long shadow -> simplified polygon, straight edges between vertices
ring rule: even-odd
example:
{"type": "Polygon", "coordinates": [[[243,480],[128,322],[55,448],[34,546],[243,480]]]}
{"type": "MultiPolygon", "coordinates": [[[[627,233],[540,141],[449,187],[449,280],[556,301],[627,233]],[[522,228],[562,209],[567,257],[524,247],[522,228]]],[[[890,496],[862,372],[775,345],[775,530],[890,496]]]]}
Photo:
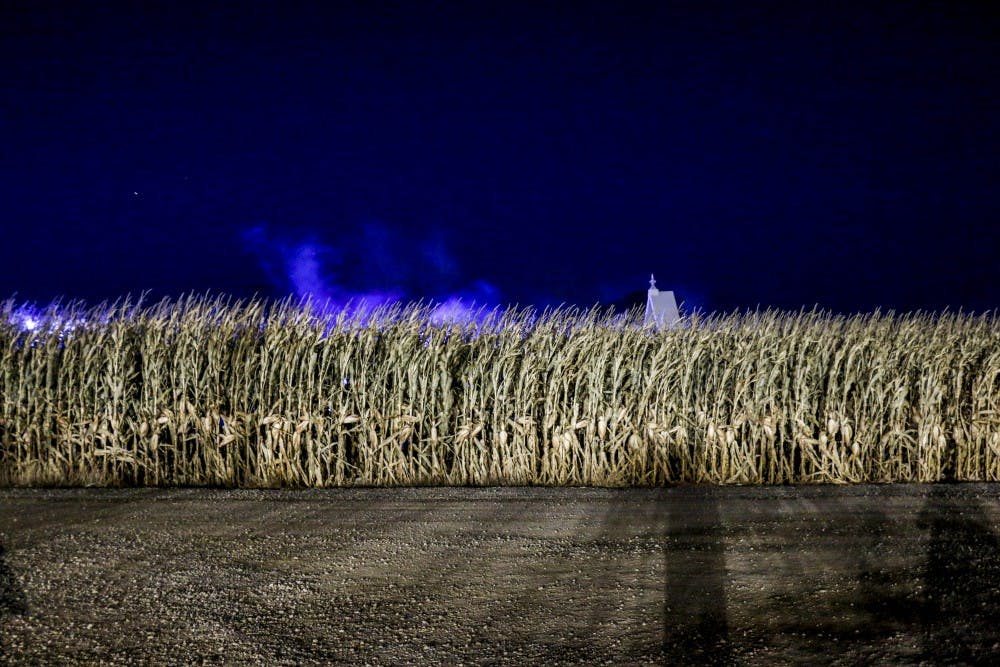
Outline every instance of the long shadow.
{"type": "MultiPolygon", "coordinates": [[[[610,489],[599,526],[599,532],[594,540],[588,543],[588,548],[614,560],[602,579],[603,589],[602,597],[589,603],[588,623],[593,635],[602,635],[605,642],[614,630],[609,625],[623,620],[623,610],[614,611],[614,605],[625,601],[620,596],[620,589],[640,584],[639,577],[626,564],[638,559],[645,565],[658,561],[660,556],[659,546],[669,531],[666,508],[669,502],[667,489],[610,489]]],[[[612,656],[588,655],[589,648],[580,659],[597,664],[602,659],[614,659],[617,664],[646,664],[661,657],[669,664],[662,652],[661,639],[653,631],[634,635],[627,642],[627,647],[618,647],[612,656]]],[[[645,627],[647,618],[643,615],[641,624],[645,627]]],[[[655,621],[655,616],[647,620],[655,621]]],[[[641,583],[648,585],[648,580],[641,583]]]]}
{"type": "Polygon", "coordinates": [[[714,489],[693,487],[676,488],[665,496],[664,508],[669,517],[664,554],[665,580],[663,619],[664,628],[663,647],[665,658],[687,664],[734,665],[729,631],[725,591],[727,576],[719,501],[714,489]]]}
{"type": "Polygon", "coordinates": [[[873,645],[890,640],[897,633],[909,631],[918,624],[920,611],[908,594],[908,587],[914,575],[911,571],[891,568],[885,563],[887,553],[894,549],[906,550],[908,546],[903,538],[891,531],[890,516],[880,508],[878,503],[870,502],[861,509],[856,533],[858,540],[856,550],[860,568],[857,593],[859,608],[866,613],[853,619],[856,623],[841,638],[842,642],[859,641],[873,645]]]}
{"type": "Polygon", "coordinates": [[[6,561],[6,550],[0,543],[0,620],[9,616],[26,615],[28,610],[24,593],[20,587],[16,578],[6,561]]]}
{"type": "Polygon", "coordinates": [[[25,595],[18,582],[13,572],[7,564],[6,552],[2,544],[0,544],[0,664],[6,664],[6,647],[4,637],[3,626],[9,617],[26,615],[28,611],[25,595]]]}
{"type": "Polygon", "coordinates": [[[1000,542],[981,504],[971,495],[972,491],[958,486],[936,485],[932,489],[920,516],[920,525],[931,532],[924,574],[925,595],[921,613],[924,658],[932,664],[1000,664],[1000,559],[1000,542]]]}

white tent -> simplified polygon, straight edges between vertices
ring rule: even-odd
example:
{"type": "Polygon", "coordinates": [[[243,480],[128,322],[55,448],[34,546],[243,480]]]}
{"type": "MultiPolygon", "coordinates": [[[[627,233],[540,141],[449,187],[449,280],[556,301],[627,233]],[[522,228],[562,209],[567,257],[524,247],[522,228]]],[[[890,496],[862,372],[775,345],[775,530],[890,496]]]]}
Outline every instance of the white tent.
{"type": "Polygon", "coordinates": [[[644,324],[653,323],[657,329],[672,328],[676,325],[680,318],[676,300],[672,291],[661,291],[656,288],[656,282],[654,277],[651,273],[650,285],[645,314],[644,324]]]}

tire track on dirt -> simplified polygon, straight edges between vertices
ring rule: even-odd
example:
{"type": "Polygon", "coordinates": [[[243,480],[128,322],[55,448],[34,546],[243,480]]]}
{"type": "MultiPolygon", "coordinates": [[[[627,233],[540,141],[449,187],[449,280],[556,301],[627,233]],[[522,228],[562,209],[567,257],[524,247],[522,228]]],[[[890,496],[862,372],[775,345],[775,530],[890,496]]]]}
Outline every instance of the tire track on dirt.
{"type": "Polygon", "coordinates": [[[578,519],[567,522],[564,510],[551,517],[551,499],[523,498],[507,489],[460,490],[460,495],[439,503],[439,510],[420,537],[419,559],[410,562],[410,571],[420,571],[420,578],[402,581],[391,594],[380,599],[396,610],[397,623],[376,654],[382,664],[563,664],[557,659],[546,661],[543,657],[561,655],[572,649],[557,632],[546,632],[546,624],[558,624],[558,607],[550,607],[551,595],[544,546],[560,533],[573,535],[578,519]],[[496,656],[495,661],[483,659],[488,655],[496,656]]]}

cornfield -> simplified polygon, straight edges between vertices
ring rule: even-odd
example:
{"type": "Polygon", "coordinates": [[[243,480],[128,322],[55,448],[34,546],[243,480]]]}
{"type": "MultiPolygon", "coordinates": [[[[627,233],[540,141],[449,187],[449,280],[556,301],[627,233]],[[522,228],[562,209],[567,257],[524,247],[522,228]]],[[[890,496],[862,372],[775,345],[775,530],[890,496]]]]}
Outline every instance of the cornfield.
{"type": "Polygon", "coordinates": [[[489,311],[463,324],[435,324],[430,305],[388,306],[364,317],[325,313],[306,301],[265,302],[194,296],[147,306],[125,301],[89,309],[79,303],[52,309],[26,328],[13,300],[0,304],[0,485],[202,485],[235,486],[466,485],[661,485],[670,483],[761,484],[973,480],[1000,481],[1000,320],[997,315],[876,313],[845,318],[821,312],[763,312],[687,318],[677,329],[659,331],[639,326],[640,314],[571,309],[489,311]]]}

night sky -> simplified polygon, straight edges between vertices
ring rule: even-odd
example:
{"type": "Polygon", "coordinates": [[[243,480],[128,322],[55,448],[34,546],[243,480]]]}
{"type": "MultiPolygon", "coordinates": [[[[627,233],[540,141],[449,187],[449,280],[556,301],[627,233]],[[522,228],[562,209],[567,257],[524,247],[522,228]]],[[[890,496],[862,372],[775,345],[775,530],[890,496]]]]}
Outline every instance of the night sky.
{"type": "Polygon", "coordinates": [[[185,1],[119,3],[6,1],[0,10],[0,298],[104,300],[148,290],[156,298],[195,291],[273,297],[311,291],[338,301],[353,296],[408,299],[459,296],[495,304],[622,303],[643,294],[651,271],[688,306],[715,309],[821,307],[847,313],[875,309],[985,310],[1000,307],[1000,256],[997,119],[998,15],[983,3],[821,3],[439,2],[278,3],[185,1]]]}

